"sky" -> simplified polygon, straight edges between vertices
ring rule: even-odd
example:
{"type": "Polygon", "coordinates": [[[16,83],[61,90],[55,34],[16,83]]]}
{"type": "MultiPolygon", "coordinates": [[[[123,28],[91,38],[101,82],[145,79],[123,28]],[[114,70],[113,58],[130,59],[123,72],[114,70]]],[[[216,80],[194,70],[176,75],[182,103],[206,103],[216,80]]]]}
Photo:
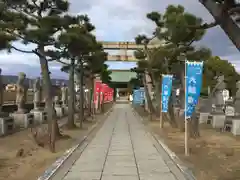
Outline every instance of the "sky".
{"type": "MultiPolygon", "coordinates": [[[[139,34],[152,34],[154,27],[153,23],[146,19],[146,14],[153,11],[157,11],[163,14],[165,9],[169,4],[180,4],[185,7],[186,11],[194,14],[201,18],[206,22],[212,22],[213,20],[211,16],[205,8],[196,0],[169,0],[165,1],[149,0],[123,0],[119,1],[99,0],[90,0],[86,1],[74,0],[69,0],[70,4],[70,12],[73,14],[87,14],[96,28],[94,33],[99,41],[134,41],[134,38],[139,34]]],[[[30,54],[24,54],[13,50],[11,54],[2,51],[0,54],[0,68],[2,68],[2,74],[15,75],[19,72],[25,72],[28,78],[32,78],[40,76],[40,71],[38,58],[34,55],[30,54]]],[[[229,60],[236,68],[240,72],[240,61],[238,61],[240,54],[238,51],[220,27],[216,27],[208,30],[205,36],[199,43],[199,45],[207,47],[211,49],[213,54],[219,56],[224,59],[229,60]]],[[[57,78],[67,78],[67,74],[60,71],[61,65],[53,62],[54,63],[50,63],[50,69],[52,77],[57,78]]],[[[135,66],[135,63],[131,62],[127,63],[119,62],[108,62],[109,68],[112,69],[129,69],[135,66]]],[[[25,46],[15,42],[15,46],[24,49],[29,49],[34,48],[31,46],[25,46]]],[[[119,52],[108,52],[111,54],[119,54],[119,52]]]]}

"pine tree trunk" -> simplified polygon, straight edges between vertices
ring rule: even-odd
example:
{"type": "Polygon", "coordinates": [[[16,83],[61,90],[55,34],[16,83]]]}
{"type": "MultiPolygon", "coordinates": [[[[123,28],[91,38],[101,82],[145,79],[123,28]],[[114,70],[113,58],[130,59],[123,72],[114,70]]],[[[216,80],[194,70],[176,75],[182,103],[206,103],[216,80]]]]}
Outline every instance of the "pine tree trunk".
{"type": "Polygon", "coordinates": [[[149,110],[149,120],[152,120],[152,116],[154,112],[154,108],[152,102],[148,89],[146,79],[145,73],[144,72],[143,76],[142,80],[143,78],[143,83],[146,97],[147,101],[147,103],[149,110]]]}
{"type": "Polygon", "coordinates": [[[155,113],[157,117],[161,117],[160,116],[161,111],[160,113],[161,98],[161,92],[160,88],[161,90],[160,85],[160,78],[159,78],[155,80],[155,88],[156,102],[156,111],[155,109],[156,113],[155,113]]]}
{"type": "Polygon", "coordinates": [[[68,115],[67,128],[72,129],[76,127],[75,123],[74,122],[75,105],[74,99],[75,94],[74,83],[74,68],[75,70],[74,65],[74,60],[71,60],[71,63],[69,71],[69,93],[68,110],[68,115]]]}
{"type": "Polygon", "coordinates": [[[94,76],[91,80],[91,85],[92,89],[91,98],[92,110],[92,114],[95,114],[95,101],[94,103],[95,93],[94,95],[95,91],[94,93],[95,87],[94,81],[95,83],[94,78],[94,76]]]}
{"type": "Polygon", "coordinates": [[[189,127],[190,127],[189,130],[189,134],[190,138],[194,138],[195,139],[200,137],[200,131],[199,122],[199,118],[197,116],[198,113],[197,113],[194,111],[191,119],[189,123],[190,124],[189,127]]]}
{"type": "MultiPolygon", "coordinates": [[[[56,136],[59,135],[60,135],[60,133],[57,122],[56,118],[54,118],[53,103],[53,97],[52,86],[51,82],[49,69],[48,64],[48,62],[45,57],[41,56],[39,57],[41,68],[42,77],[43,81],[43,85],[45,90],[45,107],[47,112],[48,128],[49,135],[50,139],[49,142],[50,150],[51,152],[55,152],[55,146],[56,136]]],[[[39,48],[40,52],[43,52],[43,48],[39,48]]]]}
{"type": "MultiPolygon", "coordinates": [[[[183,111],[185,108],[185,72],[186,71],[182,70],[180,80],[181,85],[180,90],[180,107],[183,111]]],[[[181,116],[177,117],[178,126],[181,131],[185,131],[184,130],[185,116],[184,116],[179,117],[181,116]]]]}
{"type": "Polygon", "coordinates": [[[174,128],[178,127],[178,124],[177,124],[174,112],[173,99],[172,93],[169,98],[168,108],[168,112],[170,119],[169,120],[169,124],[174,128]]]}
{"type": "Polygon", "coordinates": [[[92,84],[91,80],[92,82],[92,78],[90,75],[90,79],[89,77],[87,85],[88,91],[88,115],[91,116],[92,112],[92,84]]]}
{"type": "Polygon", "coordinates": [[[83,67],[83,63],[84,62],[80,61],[80,70],[79,74],[80,86],[80,109],[79,113],[80,123],[80,128],[84,127],[83,126],[84,116],[84,90],[83,85],[84,87],[83,80],[83,75],[84,77],[83,70],[84,70],[83,67]]]}
{"type": "MultiPolygon", "coordinates": [[[[225,9],[224,5],[223,4],[221,5],[215,2],[217,1],[213,0],[199,0],[212,15],[231,40],[238,49],[240,49],[240,35],[239,37],[240,32],[240,28],[238,25],[238,23],[233,20],[228,13],[228,10],[230,9],[225,9]]],[[[228,3],[228,1],[225,1],[224,4],[228,3]]],[[[231,2],[230,0],[229,3],[231,2]]]]}

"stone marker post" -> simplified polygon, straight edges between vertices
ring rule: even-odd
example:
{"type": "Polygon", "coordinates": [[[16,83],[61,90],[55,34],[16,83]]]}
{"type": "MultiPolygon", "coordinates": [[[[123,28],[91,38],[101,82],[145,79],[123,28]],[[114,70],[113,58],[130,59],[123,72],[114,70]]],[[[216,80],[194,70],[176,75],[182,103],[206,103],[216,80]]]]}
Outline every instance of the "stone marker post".
{"type": "Polygon", "coordinates": [[[16,102],[18,108],[17,111],[19,113],[25,113],[26,111],[24,106],[25,106],[27,96],[27,92],[28,88],[25,83],[26,75],[25,73],[21,72],[20,71],[18,78],[17,85],[16,102]]]}
{"type": "Polygon", "coordinates": [[[0,115],[2,111],[3,101],[3,94],[4,92],[3,87],[2,76],[1,72],[2,74],[2,70],[0,67],[0,115]]]}
{"type": "Polygon", "coordinates": [[[34,97],[33,101],[34,103],[34,108],[35,110],[39,110],[40,109],[41,95],[41,91],[40,78],[38,77],[35,81],[33,86],[34,92],[34,97]]]}
{"type": "Polygon", "coordinates": [[[65,83],[63,83],[61,89],[61,96],[62,106],[67,106],[68,102],[68,88],[65,83]]]}

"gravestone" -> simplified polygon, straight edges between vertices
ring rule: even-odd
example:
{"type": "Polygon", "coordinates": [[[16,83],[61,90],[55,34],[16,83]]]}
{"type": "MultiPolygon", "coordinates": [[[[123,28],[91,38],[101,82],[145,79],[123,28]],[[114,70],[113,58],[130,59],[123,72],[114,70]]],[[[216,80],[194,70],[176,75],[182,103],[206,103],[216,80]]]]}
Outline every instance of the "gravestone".
{"type": "Polygon", "coordinates": [[[34,108],[35,109],[31,110],[31,114],[32,112],[34,116],[34,123],[39,124],[45,123],[47,120],[47,114],[44,110],[40,108],[41,98],[41,85],[40,78],[37,78],[34,83],[33,85],[34,95],[33,104],[34,102],[34,108]]]}
{"type": "Polygon", "coordinates": [[[226,87],[226,85],[224,81],[224,76],[221,76],[217,78],[217,83],[214,89],[215,90],[214,95],[214,101],[215,107],[216,107],[214,112],[212,112],[212,127],[215,128],[224,128],[225,122],[226,116],[225,118],[224,108],[224,104],[223,91],[226,87]]]}
{"type": "Polygon", "coordinates": [[[224,81],[224,76],[221,76],[217,78],[217,84],[214,89],[215,89],[214,96],[214,103],[216,107],[215,113],[223,114],[224,100],[223,95],[223,91],[226,87],[226,85],[224,81]]]}
{"type": "Polygon", "coordinates": [[[12,133],[14,130],[14,121],[12,117],[9,117],[9,114],[4,112],[2,112],[3,98],[3,92],[4,94],[3,86],[2,77],[1,73],[2,71],[0,68],[0,136],[6,135],[12,133]]]}
{"type": "Polygon", "coordinates": [[[56,116],[59,117],[63,117],[64,113],[63,115],[63,109],[60,103],[60,98],[58,95],[54,97],[54,107],[56,112],[56,116]]]}
{"type": "Polygon", "coordinates": [[[25,80],[26,82],[26,74],[22,72],[20,72],[18,78],[17,85],[16,96],[17,112],[15,113],[19,113],[21,114],[26,113],[25,105],[27,98],[28,85],[27,87],[25,80]]]}
{"type": "Polygon", "coordinates": [[[232,101],[226,101],[226,103],[225,107],[226,105],[225,110],[225,115],[230,117],[234,117],[235,115],[235,110],[234,105],[232,101]]]}
{"type": "Polygon", "coordinates": [[[65,83],[63,83],[61,89],[61,100],[63,105],[66,106],[67,106],[68,100],[68,88],[65,83]]]}
{"type": "Polygon", "coordinates": [[[235,136],[240,135],[240,82],[239,80],[236,84],[237,90],[234,100],[234,103],[235,115],[232,121],[232,128],[231,130],[232,132],[235,136]]]}
{"type": "Polygon", "coordinates": [[[32,125],[34,124],[34,116],[32,113],[28,113],[26,109],[25,110],[25,105],[27,96],[28,84],[24,81],[26,81],[26,74],[20,71],[17,83],[17,92],[16,97],[17,111],[11,114],[11,115],[14,119],[14,123],[16,127],[21,128],[27,128],[32,125]]]}
{"type": "MultiPolygon", "coordinates": [[[[61,104],[61,99],[59,94],[58,94],[54,96],[54,107],[56,114],[56,116],[61,118],[62,117],[64,116],[64,112],[63,108],[61,104]]],[[[58,82],[58,86],[59,84],[61,82],[58,82]]]]}
{"type": "Polygon", "coordinates": [[[234,100],[235,115],[238,116],[240,116],[240,82],[239,80],[236,84],[237,90],[234,100]]]}
{"type": "Polygon", "coordinates": [[[65,83],[62,83],[61,91],[61,95],[62,107],[64,111],[64,114],[67,114],[68,110],[68,88],[65,83]]]}
{"type": "Polygon", "coordinates": [[[33,98],[34,104],[34,108],[35,110],[39,110],[40,109],[41,97],[41,91],[40,78],[37,78],[35,81],[33,86],[34,90],[34,100],[33,98]]]}
{"type": "Polygon", "coordinates": [[[207,122],[209,118],[210,113],[211,115],[212,107],[212,102],[210,98],[201,98],[200,96],[199,101],[199,122],[200,124],[207,123],[207,122]]]}

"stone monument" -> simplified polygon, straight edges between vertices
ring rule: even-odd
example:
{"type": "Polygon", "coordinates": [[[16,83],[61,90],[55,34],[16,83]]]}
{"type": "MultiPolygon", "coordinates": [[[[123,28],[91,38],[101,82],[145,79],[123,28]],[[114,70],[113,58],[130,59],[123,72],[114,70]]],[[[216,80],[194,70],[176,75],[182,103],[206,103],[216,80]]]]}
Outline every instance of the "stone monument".
{"type": "Polygon", "coordinates": [[[17,111],[12,114],[12,115],[14,119],[15,125],[21,128],[26,128],[30,126],[28,125],[33,125],[34,123],[34,115],[31,113],[27,113],[27,110],[25,109],[26,97],[27,99],[28,86],[25,82],[26,78],[26,74],[20,71],[17,83],[16,100],[17,107],[17,111]]]}
{"type": "Polygon", "coordinates": [[[234,100],[234,105],[235,115],[232,121],[232,126],[231,130],[234,135],[240,135],[240,82],[239,80],[236,84],[237,90],[234,100]]]}
{"type": "Polygon", "coordinates": [[[63,110],[64,111],[62,106],[61,103],[60,99],[61,101],[59,94],[56,94],[54,97],[54,107],[56,112],[56,116],[61,118],[61,116],[62,118],[64,114],[63,110]]]}
{"type": "Polygon", "coordinates": [[[37,78],[34,83],[33,85],[34,95],[33,104],[34,102],[34,109],[30,112],[34,114],[34,119],[37,124],[41,124],[45,122],[46,122],[47,118],[47,113],[41,109],[40,105],[41,101],[41,82],[40,78],[37,78]]]}
{"type": "Polygon", "coordinates": [[[239,80],[236,84],[237,90],[234,100],[235,115],[238,116],[240,116],[240,82],[239,80]]]}
{"type": "Polygon", "coordinates": [[[34,103],[34,108],[35,110],[39,110],[40,109],[41,97],[41,91],[40,78],[37,78],[34,83],[33,87],[34,91],[34,101],[33,99],[34,103]]]}
{"type": "Polygon", "coordinates": [[[61,98],[62,104],[63,106],[67,106],[68,100],[68,88],[65,83],[63,83],[61,89],[61,98]]]}
{"type": "Polygon", "coordinates": [[[1,73],[2,71],[0,68],[0,136],[2,136],[13,132],[14,128],[14,121],[12,117],[9,117],[9,114],[2,111],[2,107],[4,102],[3,99],[4,90],[2,81],[2,77],[1,73]]]}
{"type": "Polygon", "coordinates": [[[212,102],[211,98],[201,98],[200,96],[199,101],[199,123],[202,124],[207,123],[207,122],[209,118],[209,116],[212,111],[212,102]]]}
{"type": "Polygon", "coordinates": [[[25,105],[26,101],[28,88],[26,84],[25,85],[26,74],[22,72],[20,73],[19,74],[17,84],[16,96],[17,112],[18,113],[23,114],[21,113],[26,113],[25,105]]]}
{"type": "Polygon", "coordinates": [[[217,83],[214,89],[213,96],[214,94],[214,103],[216,108],[214,112],[212,112],[212,120],[211,125],[212,123],[213,128],[224,128],[224,126],[226,118],[224,111],[224,106],[223,91],[226,87],[226,85],[224,81],[224,76],[222,75],[217,78],[217,83]]]}
{"type": "Polygon", "coordinates": [[[62,106],[64,110],[64,114],[67,114],[68,110],[68,88],[65,83],[62,83],[61,94],[61,96],[62,106]]]}
{"type": "Polygon", "coordinates": [[[214,94],[214,103],[216,107],[216,112],[219,113],[223,113],[223,110],[222,109],[224,105],[223,92],[223,91],[226,87],[226,85],[224,81],[224,76],[219,76],[217,79],[217,83],[214,89],[215,89],[214,94]]]}
{"type": "Polygon", "coordinates": [[[3,116],[7,115],[2,112],[2,107],[4,102],[3,97],[4,92],[2,79],[2,75],[1,74],[2,70],[0,68],[0,117],[5,117],[3,116]]]}

